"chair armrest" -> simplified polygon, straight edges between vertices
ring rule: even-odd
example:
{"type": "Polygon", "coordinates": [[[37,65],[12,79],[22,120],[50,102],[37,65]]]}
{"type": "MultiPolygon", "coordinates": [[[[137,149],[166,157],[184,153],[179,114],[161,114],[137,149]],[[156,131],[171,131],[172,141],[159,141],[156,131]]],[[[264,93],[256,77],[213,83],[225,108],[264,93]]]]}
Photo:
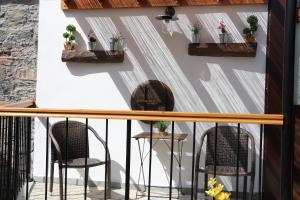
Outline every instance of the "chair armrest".
{"type": "Polygon", "coordinates": [[[107,152],[107,160],[111,160],[110,157],[110,153],[108,147],[106,145],[105,141],[100,137],[95,129],[90,126],[88,126],[88,128],[95,136],[98,140],[99,141],[100,141],[103,146],[105,150],[107,150],[106,154],[107,152]]]}
{"type": "Polygon", "coordinates": [[[62,161],[61,150],[56,140],[53,135],[52,130],[52,128],[50,128],[49,133],[49,135],[54,146],[56,150],[58,159],[59,165],[62,165],[62,161]]]}

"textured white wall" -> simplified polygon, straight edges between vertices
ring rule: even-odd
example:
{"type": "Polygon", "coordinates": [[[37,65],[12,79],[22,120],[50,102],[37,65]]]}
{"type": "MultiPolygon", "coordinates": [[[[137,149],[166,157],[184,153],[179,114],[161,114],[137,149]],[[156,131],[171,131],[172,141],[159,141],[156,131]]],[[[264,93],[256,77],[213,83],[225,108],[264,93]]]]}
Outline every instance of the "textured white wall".
{"type": "MultiPolygon", "coordinates": [[[[148,79],[157,79],[166,83],[173,91],[175,98],[175,110],[189,112],[260,113],[264,112],[265,66],[267,19],[267,6],[261,6],[185,7],[175,8],[179,20],[173,23],[173,33],[162,33],[162,23],[155,19],[156,15],[164,13],[162,8],[124,9],[108,9],[89,11],[61,11],[59,1],[47,0],[40,0],[40,6],[37,99],[38,106],[42,108],[73,108],[130,110],[130,95],[138,84],[148,79]],[[202,23],[201,42],[215,42],[219,39],[217,25],[222,18],[225,22],[234,42],[243,42],[241,32],[245,25],[246,17],[254,13],[259,17],[259,29],[257,33],[258,48],[256,58],[228,58],[196,57],[188,56],[187,47],[191,38],[189,28],[194,22],[202,23]],[[67,24],[74,24],[78,30],[78,49],[86,49],[88,31],[92,28],[98,37],[98,49],[109,49],[108,41],[112,34],[120,31],[125,38],[125,62],[118,64],[95,64],[61,63],[61,52],[63,48],[63,41],[62,34],[67,24]]],[[[113,161],[112,170],[112,178],[114,182],[124,182],[126,133],[126,121],[115,120],[110,122],[109,131],[109,147],[113,161]]],[[[169,166],[169,153],[164,145],[160,143],[154,148],[153,158],[152,185],[168,186],[169,166]]],[[[44,176],[45,150],[45,119],[37,119],[36,124],[34,176],[44,176]]],[[[192,123],[176,123],[176,131],[189,133],[189,137],[184,144],[183,167],[183,186],[190,186],[191,167],[192,123]]],[[[132,139],[132,181],[136,182],[138,175],[139,158],[136,141],[132,139]]],[[[104,120],[91,120],[90,124],[104,137],[105,124],[104,120]]],[[[142,131],[148,131],[149,127],[134,120],[132,134],[134,135],[142,131]]],[[[91,171],[91,180],[103,180],[103,167],[91,171]]],[[[201,132],[214,124],[197,124],[197,142],[201,132]]],[[[258,139],[259,126],[243,126],[255,133],[258,139]]],[[[80,178],[77,170],[68,173],[71,178],[80,178]]],[[[91,145],[93,149],[92,152],[97,152],[98,146],[94,140],[91,145]]],[[[231,186],[231,179],[222,179],[230,190],[231,186]]],[[[174,183],[178,183],[177,166],[174,165],[175,179],[174,183]]],[[[58,119],[50,119],[51,123],[58,119]]]]}

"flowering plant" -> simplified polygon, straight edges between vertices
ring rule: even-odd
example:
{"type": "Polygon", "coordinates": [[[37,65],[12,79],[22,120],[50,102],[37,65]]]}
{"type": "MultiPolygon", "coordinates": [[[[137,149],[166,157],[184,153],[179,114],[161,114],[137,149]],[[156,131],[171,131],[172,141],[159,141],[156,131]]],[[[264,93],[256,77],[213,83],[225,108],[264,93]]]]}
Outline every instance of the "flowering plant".
{"type": "Polygon", "coordinates": [[[222,34],[223,32],[223,34],[227,32],[225,28],[226,26],[224,22],[222,20],[219,24],[218,29],[222,30],[221,31],[222,34]]]}
{"type": "Polygon", "coordinates": [[[91,29],[88,35],[89,41],[92,42],[96,42],[96,35],[95,34],[91,29]]]}
{"type": "Polygon", "coordinates": [[[190,28],[191,32],[195,34],[198,34],[201,28],[201,25],[197,23],[193,24],[190,28]]]}
{"type": "Polygon", "coordinates": [[[232,195],[228,192],[225,192],[223,191],[224,185],[220,184],[217,183],[216,178],[210,178],[210,181],[209,179],[208,184],[210,189],[207,191],[205,191],[208,196],[212,197],[216,200],[230,200],[230,195],[232,195]]]}

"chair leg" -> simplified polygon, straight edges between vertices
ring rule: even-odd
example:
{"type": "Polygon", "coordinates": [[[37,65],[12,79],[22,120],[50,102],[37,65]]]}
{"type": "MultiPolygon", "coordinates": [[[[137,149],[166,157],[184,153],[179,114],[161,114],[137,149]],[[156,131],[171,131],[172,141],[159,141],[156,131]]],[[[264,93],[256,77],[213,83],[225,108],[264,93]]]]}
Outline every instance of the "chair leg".
{"type": "Polygon", "coordinates": [[[51,167],[50,172],[50,193],[54,192],[53,191],[53,186],[54,172],[54,162],[51,162],[50,169],[51,167]]]}
{"type": "Polygon", "coordinates": [[[247,184],[248,180],[247,182],[248,178],[247,176],[244,176],[243,191],[243,200],[246,200],[247,198],[247,184]]]}
{"type": "Polygon", "coordinates": [[[255,177],[253,174],[251,177],[251,180],[249,192],[250,193],[249,196],[249,200],[253,200],[253,195],[254,185],[255,177]]]}
{"type": "Polygon", "coordinates": [[[60,200],[63,200],[63,180],[62,167],[59,166],[59,180],[60,194],[60,200]]]}
{"type": "Polygon", "coordinates": [[[195,175],[194,180],[194,190],[193,188],[194,193],[193,196],[195,197],[192,199],[197,200],[198,186],[198,177],[199,175],[198,170],[195,169],[195,171],[194,175],[195,173],[194,177],[195,175]]]}
{"type": "Polygon", "coordinates": [[[111,161],[108,161],[107,165],[104,167],[107,167],[107,174],[108,172],[107,177],[107,181],[106,179],[107,186],[106,184],[107,192],[107,198],[110,199],[111,197],[111,161]]]}
{"type": "Polygon", "coordinates": [[[85,172],[84,186],[88,186],[89,174],[89,168],[87,168],[85,172]]]}
{"type": "Polygon", "coordinates": [[[208,174],[206,173],[204,173],[205,178],[204,183],[204,191],[208,190],[208,174]]]}

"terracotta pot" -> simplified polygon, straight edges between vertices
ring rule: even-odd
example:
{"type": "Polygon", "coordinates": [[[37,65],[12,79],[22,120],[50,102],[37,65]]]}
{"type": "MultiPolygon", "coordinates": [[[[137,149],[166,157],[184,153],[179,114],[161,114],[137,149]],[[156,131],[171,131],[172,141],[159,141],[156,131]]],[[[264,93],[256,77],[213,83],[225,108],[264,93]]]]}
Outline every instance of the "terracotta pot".
{"type": "Polygon", "coordinates": [[[75,48],[75,44],[73,43],[64,43],[64,46],[65,50],[74,50],[75,48]]]}
{"type": "Polygon", "coordinates": [[[158,130],[160,135],[164,135],[164,136],[168,135],[168,132],[164,131],[167,129],[160,129],[158,130]]]}
{"type": "Polygon", "coordinates": [[[246,43],[252,43],[256,40],[255,39],[252,35],[252,37],[246,37],[245,40],[246,43]]]}

